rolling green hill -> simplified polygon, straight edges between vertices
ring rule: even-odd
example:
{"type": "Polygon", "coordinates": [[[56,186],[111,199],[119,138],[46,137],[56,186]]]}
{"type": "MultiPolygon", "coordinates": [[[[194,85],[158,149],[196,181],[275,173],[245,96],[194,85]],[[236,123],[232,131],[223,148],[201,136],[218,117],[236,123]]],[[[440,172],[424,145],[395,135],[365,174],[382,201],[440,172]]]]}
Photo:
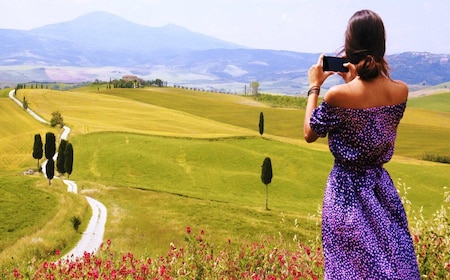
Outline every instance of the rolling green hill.
{"type": "MultiPolygon", "coordinates": [[[[65,121],[73,130],[69,139],[74,145],[75,165],[71,179],[77,181],[81,192],[100,200],[109,209],[105,237],[112,239],[116,251],[131,251],[138,255],[152,255],[166,253],[169,243],[182,241],[187,226],[205,230],[209,240],[218,243],[226,242],[229,238],[238,244],[246,239],[252,240],[260,235],[281,233],[285,236],[310,239],[320,234],[318,209],[321,203],[325,183],[333,160],[327,149],[325,140],[309,145],[302,140],[303,110],[272,108],[246,97],[167,88],[98,90],[92,87],[69,91],[33,90],[19,90],[19,99],[26,95],[30,108],[48,119],[53,111],[61,111],[65,121]],[[265,210],[265,187],[260,180],[261,164],[266,156],[271,157],[275,176],[269,188],[269,211],[265,210]],[[265,115],[265,137],[259,137],[258,124],[260,111],[265,115]]],[[[396,155],[387,168],[396,183],[409,187],[408,196],[416,210],[423,206],[424,215],[430,215],[443,201],[444,188],[448,185],[449,165],[417,160],[424,153],[445,153],[449,151],[448,140],[450,135],[448,110],[435,111],[409,106],[399,130],[396,155]]],[[[14,121],[9,133],[51,129],[29,120],[22,110],[5,97],[0,99],[0,106],[8,108],[12,120],[25,119],[26,128],[14,121]]],[[[19,162],[4,164],[17,172],[27,166],[36,166],[33,158],[22,151],[19,162]]],[[[32,133],[21,138],[22,146],[32,148],[32,133]]],[[[11,149],[2,143],[0,151],[5,153],[11,149]]]]}
{"type": "Polygon", "coordinates": [[[408,102],[408,106],[411,107],[418,108],[435,112],[448,113],[450,113],[450,92],[445,92],[447,93],[434,94],[417,98],[411,98],[408,102]]]}

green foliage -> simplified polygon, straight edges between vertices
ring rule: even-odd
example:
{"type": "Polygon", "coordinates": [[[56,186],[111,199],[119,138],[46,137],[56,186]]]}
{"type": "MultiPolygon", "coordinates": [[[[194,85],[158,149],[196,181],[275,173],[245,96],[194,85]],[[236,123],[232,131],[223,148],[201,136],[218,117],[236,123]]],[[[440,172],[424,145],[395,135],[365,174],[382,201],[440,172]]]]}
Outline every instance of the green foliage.
{"type": "Polygon", "coordinates": [[[22,106],[24,110],[27,110],[28,108],[28,102],[25,97],[23,97],[22,106]]]}
{"type": "Polygon", "coordinates": [[[268,157],[266,157],[263,162],[262,167],[261,177],[261,181],[266,185],[270,184],[273,176],[272,169],[271,159],[268,157]]]}
{"type": "Polygon", "coordinates": [[[56,152],[56,139],[55,134],[51,132],[47,132],[46,135],[45,150],[45,155],[46,159],[52,159],[52,158],[56,152]]]}
{"type": "Polygon", "coordinates": [[[422,208],[417,211],[411,207],[412,203],[408,198],[408,193],[411,189],[407,187],[405,183],[401,180],[396,184],[399,191],[409,219],[409,226],[419,266],[420,273],[423,279],[450,279],[450,220],[448,214],[450,211],[450,192],[446,191],[444,193],[443,202],[430,218],[425,217],[422,208]]]}
{"type": "Polygon", "coordinates": [[[76,216],[72,216],[70,220],[72,224],[75,231],[78,231],[80,224],[81,226],[81,221],[80,217],[76,216]]]}
{"type": "Polygon", "coordinates": [[[259,127],[259,132],[261,136],[263,135],[264,131],[264,116],[263,112],[260,112],[259,127]]]}
{"type": "Polygon", "coordinates": [[[47,159],[46,168],[45,167],[46,173],[46,175],[49,181],[49,185],[51,184],[51,180],[54,178],[55,170],[55,163],[53,159],[54,158],[49,158],[51,159],[47,159]]]}
{"type": "Polygon", "coordinates": [[[71,143],[69,142],[68,142],[65,148],[64,153],[64,169],[70,177],[71,173],[72,175],[73,167],[73,147],[71,143]]]}
{"type": "Polygon", "coordinates": [[[450,156],[442,155],[428,154],[424,154],[422,158],[422,160],[425,160],[434,162],[445,163],[449,164],[450,162],[450,156]]]}
{"type": "Polygon", "coordinates": [[[61,174],[63,174],[66,172],[65,165],[65,153],[67,142],[66,140],[62,139],[61,140],[58,149],[58,154],[56,164],[57,171],[61,174]]]}
{"type": "Polygon", "coordinates": [[[52,111],[52,116],[50,121],[50,125],[53,127],[57,126],[63,127],[64,125],[63,117],[59,111],[54,111],[53,113],[52,111]]]}
{"type": "Polygon", "coordinates": [[[40,170],[39,161],[43,156],[43,146],[42,139],[40,134],[35,134],[34,138],[33,151],[32,155],[34,159],[37,159],[37,168],[38,172],[40,170]]]}
{"type": "Polygon", "coordinates": [[[257,95],[259,96],[253,97],[256,101],[264,103],[269,105],[273,107],[286,108],[292,108],[303,109],[306,107],[306,103],[307,99],[303,97],[297,97],[286,95],[281,95],[261,94],[257,95]]]}
{"type": "Polygon", "coordinates": [[[266,210],[269,210],[268,201],[268,186],[271,182],[273,176],[271,160],[269,157],[266,157],[263,162],[261,174],[261,179],[264,184],[265,184],[266,188],[266,210]]]}

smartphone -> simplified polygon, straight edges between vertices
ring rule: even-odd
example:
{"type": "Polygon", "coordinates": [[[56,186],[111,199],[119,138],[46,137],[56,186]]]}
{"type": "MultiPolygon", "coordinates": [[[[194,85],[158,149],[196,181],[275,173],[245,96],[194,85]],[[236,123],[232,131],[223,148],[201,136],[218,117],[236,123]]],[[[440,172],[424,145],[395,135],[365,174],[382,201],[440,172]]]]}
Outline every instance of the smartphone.
{"type": "Polygon", "coordinates": [[[348,68],[343,66],[343,64],[349,62],[347,58],[340,57],[324,56],[323,61],[323,70],[325,71],[344,72],[348,72],[349,70],[348,68]]]}

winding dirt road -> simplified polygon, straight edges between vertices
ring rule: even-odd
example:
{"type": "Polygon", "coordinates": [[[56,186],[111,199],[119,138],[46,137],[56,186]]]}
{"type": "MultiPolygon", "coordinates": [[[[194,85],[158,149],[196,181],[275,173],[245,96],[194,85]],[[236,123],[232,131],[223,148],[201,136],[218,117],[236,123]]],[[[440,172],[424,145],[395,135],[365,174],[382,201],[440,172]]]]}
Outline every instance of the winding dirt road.
{"type": "MultiPolygon", "coordinates": [[[[83,256],[85,252],[94,253],[99,249],[103,241],[103,239],[107,217],[107,209],[102,203],[88,196],[85,196],[92,209],[92,215],[88,225],[80,240],[75,247],[68,253],[61,258],[64,259],[74,260],[83,256]]],[[[78,194],[78,188],[76,183],[71,180],[62,180],[68,187],[67,191],[78,194]]],[[[23,104],[15,96],[15,90],[11,90],[9,93],[9,97],[18,105],[23,109],[23,104]]],[[[47,124],[50,124],[47,121],[28,108],[27,112],[40,122],[47,124]]],[[[70,133],[70,127],[64,126],[64,130],[60,138],[66,140],[70,133]]],[[[45,172],[45,168],[46,160],[42,165],[43,172],[45,172]]],[[[57,157],[57,152],[54,157],[55,161],[57,157]]]]}

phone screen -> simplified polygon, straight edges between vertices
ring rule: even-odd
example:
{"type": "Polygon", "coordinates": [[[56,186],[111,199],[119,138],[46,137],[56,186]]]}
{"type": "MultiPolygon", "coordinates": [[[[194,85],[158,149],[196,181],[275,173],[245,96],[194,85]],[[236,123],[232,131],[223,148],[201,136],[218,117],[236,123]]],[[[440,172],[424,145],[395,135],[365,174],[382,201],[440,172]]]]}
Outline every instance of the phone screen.
{"type": "Polygon", "coordinates": [[[350,70],[342,65],[348,62],[348,59],[341,57],[339,57],[325,56],[323,60],[323,70],[326,71],[343,72],[347,72],[350,70]]]}

